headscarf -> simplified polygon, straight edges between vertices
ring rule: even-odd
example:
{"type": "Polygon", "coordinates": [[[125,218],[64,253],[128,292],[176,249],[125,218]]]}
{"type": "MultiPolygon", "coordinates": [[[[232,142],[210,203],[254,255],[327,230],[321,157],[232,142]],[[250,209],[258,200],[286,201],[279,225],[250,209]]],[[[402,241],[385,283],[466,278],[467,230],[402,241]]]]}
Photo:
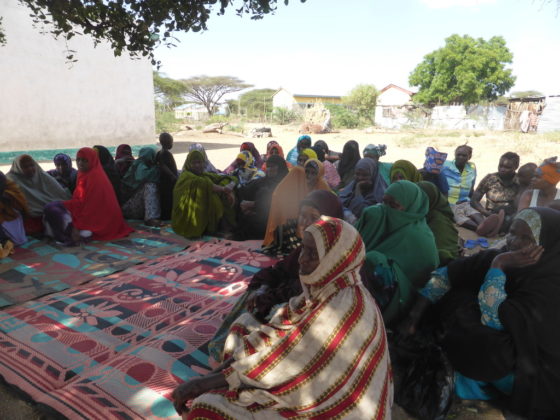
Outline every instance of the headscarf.
{"type": "Polygon", "coordinates": [[[387,185],[381,176],[380,176],[377,163],[373,159],[367,158],[363,158],[358,161],[355,167],[355,171],[359,169],[367,171],[370,177],[373,188],[371,192],[367,196],[363,196],[358,189],[357,181],[354,178],[339,194],[340,198],[344,206],[350,210],[356,217],[360,217],[363,210],[367,207],[382,202],[383,196],[387,187],[387,185]]]}
{"type": "Polygon", "coordinates": [[[299,154],[300,144],[303,140],[309,142],[309,147],[311,147],[312,138],[308,135],[303,135],[298,138],[296,146],[290,150],[287,156],[286,161],[291,164],[295,166],[297,165],[297,159],[299,154]]]}
{"type": "Polygon", "coordinates": [[[237,177],[239,181],[238,185],[242,185],[247,183],[253,180],[264,176],[264,173],[257,168],[254,164],[254,160],[252,154],[248,150],[244,150],[238,154],[237,158],[235,162],[236,167],[232,173],[232,175],[237,177]],[[243,162],[243,166],[237,166],[239,161],[243,162]]]}
{"type": "Polygon", "coordinates": [[[429,210],[425,220],[434,235],[441,265],[445,265],[452,260],[458,257],[458,232],[455,226],[454,220],[454,216],[447,199],[432,182],[422,181],[416,184],[427,194],[429,201],[429,210]]]}
{"type": "Polygon", "coordinates": [[[300,207],[306,205],[317,209],[321,215],[333,217],[341,219],[343,218],[343,210],[339,199],[334,193],[324,190],[314,190],[307,195],[301,202],[300,207]]]}
{"type": "Polygon", "coordinates": [[[254,162],[254,164],[257,168],[261,168],[264,162],[260,154],[253,143],[251,142],[245,142],[241,144],[240,148],[240,152],[245,151],[249,151],[252,155],[254,162]]]}
{"type": "Polygon", "coordinates": [[[93,239],[100,240],[112,240],[124,237],[134,231],[125,222],[118,202],[112,186],[100,163],[98,153],[94,149],[85,147],[78,151],[77,158],[84,158],[90,163],[88,172],[79,171],[76,188],[71,199],[63,203],[66,209],[71,213],[73,225],[80,230],[90,230],[93,234],[93,239]]]}
{"type": "Polygon", "coordinates": [[[122,179],[123,191],[123,199],[125,202],[140,188],[147,183],[158,183],[160,178],[160,171],[157,165],[156,156],[156,150],[152,147],[141,147],[138,158],[132,164],[122,179]]]}
{"type": "Polygon", "coordinates": [[[106,147],[100,145],[96,145],[92,148],[97,151],[100,164],[105,172],[109,180],[113,187],[116,196],[119,203],[123,202],[121,194],[121,177],[117,170],[114,159],[110,152],[106,147]]]}
{"type": "Polygon", "coordinates": [[[126,144],[121,144],[116,148],[115,164],[118,172],[121,177],[124,176],[134,161],[135,160],[132,154],[132,149],[130,145],[126,144]]]}
{"type": "Polygon", "coordinates": [[[428,173],[439,174],[441,171],[446,160],[448,155],[447,153],[439,152],[432,147],[427,147],[425,153],[426,158],[424,164],[424,168],[428,173]]]}
{"type": "Polygon", "coordinates": [[[317,159],[317,155],[314,150],[310,148],[306,148],[299,153],[308,156],[309,159],[317,159]]]}
{"type": "Polygon", "coordinates": [[[355,140],[350,140],[344,145],[342,154],[339,163],[338,168],[338,172],[340,176],[341,180],[341,188],[347,185],[352,181],[354,174],[354,170],[356,163],[360,160],[360,156],[359,145],[355,140]]]}
{"type": "Polygon", "coordinates": [[[280,157],[284,158],[284,153],[282,148],[278,142],[273,140],[267,144],[267,161],[273,154],[272,152],[275,148],[278,152],[277,155],[282,156],[280,157]]]}
{"type": "Polygon", "coordinates": [[[29,213],[26,200],[24,195],[16,183],[8,179],[4,173],[0,171],[0,223],[12,221],[22,215],[29,213]]]}
{"type": "MultiPolygon", "coordinates": [[[[359,272],[364,260],[364,245],[359,235],[351,225],[339,219],[325,217],[305,229],[315,241],[320,261],[319,266],[310,274],[299,276],[304,292],[276,310],[269,323],[247,330],[247,325],[254,324],[249,313],[244,315],[232,326],[226,344],[226,354],[234,361],[224,372],[230,388],[235,391],[230,398],[214,399],[211,394],[205,394],[194,401],[189,415],[202,417],[204,412],[217,410],[228,418],[248,418],[246,407],[256,403],[270,411],[270,418],[285,416],[335,418],[343,411],[348,418],[363,418],[375,411],[380,419],[389,418],[392,398],[392,384],[390,364],[384,326],[375,303],[361,281],[359,272]]],[[[266,411],[260,414],[268,417],[266,411]]]]}
{"type": "Polygon", "coordinates": [[[274,192],[272,198],[271,207],[268,219],[265,238],[264,237],[263,246],[270,245],[274,240],[274,234],[277,227],[283,225],[292,219],[297,219],[299,213],[300,203],[312,190],[321,190],[332,191],[324,179],[324,168],[321,162],[315,159],[309,159],[303,168],[297,166],[291,169],[287,176],[279,183],[274,192]],[[318,171],[318,180],[316,185],[312,189],[308,185],[305,172],[306,165],[312,165],[316,167],[318,171]]]}
{"type": "Polygon", "coordinates": [[[314,152],[315,152],[319,161],[324,162],[325,160],[325,153],[324,149],[316,144],[311,148],[314,152]]]}
{"type": "MultiPolygon", "coordinates": [[[[202,153],[203,159],[203,160],[206,164],[204,171],[205,172],[218,173],[218,171],[214,166],[209,160],[207,156],[207,154],[204,147],[199,143],[194,143],[189,146],[189,152],[196,150],[197,150],[202,153]]],[[[187,169],[186,168],[186,160],[183,166],[183,170],[187,169]]]]}
{"type": "Polygon", "coordinates": [[[386,151],[387,147],[385,144],[377,144],[379,145],[368,144],[365,148],[363,152],[363,156],[370,155],[375,155],[380,157],[386,155],[386,151]]]}
{"type": "MultiPolygon", "coordinates": [[[[278,179],[278,182],[282,180],[289,172],[285,159],[282,156],[278,155],[272,155],[267,159],[267,163],[271,165],[276,165],[278,168],[278,176],[274,180],[278,179]]],[[[270,178],[267,174],[265,178],[270,178]]]]}
{"type": "Polygon", "coordinates": [[[35,217],[42,216],[44,206],[54,201],[61,201],[70,198],[70,192],[64,188],[51,176],[44,171],[30,155],[23,154],[17,157],[13,161],[11,169],[7,174],[7,178],[16,183],[21,191],[24,195],[29,209],[30,216],[35,217]],[[35,175],[31,178],[26,177],[23,173],[22,166],[22,162],[27,160],[32,162],[36,170],[35,175]]]}
{"type": "Polygon", "coordinates": [[[471,257],[454,260],[448,265],[448,276],[452,289],[440,300],[446,321],[453,321],[444,340],[445,349],[455,369],[467,377],[477,380],[496,380],[513,373],[514,377],[513,391],[507,408],[528,418],[557,418],[560,411],[558,392],[560,388],[560,337],[555,332],[560,320],[558,305],[560,301],[560,212],[549,208],[536,207],[522,210],[515,218],[525,220],[540,218],[540,223],[528,223],[530,227],[540,225],[540,232],[533,230],[536,242],[544,247],[544,251],[539,261],[531,266],[505,270],[506,278],[505,289],[507,297],[498,308],[499,319],[504,328],[503,332],[480,324],[481,314],[478,302],[478,294],[494,259],[502,250],[490,250],[479,253],[471,257]]]}
{"type": "Polygon", "coordinates": [[[59,153],[54,156],[53,161],[55,165],[65,164],[67,168],[65,172],[61,173],[56,169],[48,170],[47,173],[54,178],[55,178],[60,185],[65,188],[68,188],[70,192],[73,192],[76,184],[77,176],[77,170],[72,167],[72,161],[71,157],[63,153],[59,153]]]}
{"type": "Polygon", "coordinates": [[[399,160],[394,162],[391,169],[390,176],[391,182],[395,182],[395,175],[398,173],[402,175],[404,179],[413,182],[419,182],[423,180],[422,176],[415,166],[410,162],[406,160],[399,160]]]}
{"type": "Polygon", "coordinates": [[[318,140],[317,142],[316,140],[314,147],[321,147],[324,151],[326,156],[328,156],[330,152],[328,145],[324,140],[318,140]]]}
{"type": "Polygon", "coordinates": [[[556,157],[545,160],[546,161],[538,167],[536,172],[538,176],[539,176],[544,180],[552,185],[557,185],[560,180],[560,163],[556,163],[556,157]]]}
{"type": "Polygon", "coordinates": [[[429,203],[427,195],[414,183],[407,181],[399,181],[390,185],[385,192],[403,206],[403,210],[396,210],[384,204],[380,204],[368,207],[363,212],[356,226],[362,237],[366,246],[367,270],[382,277],[392,277],[397,285],[389,302],[384,305],[383,314],[386,324],[391,322],[408,311],[416,290],[424,285],[429,279],[429,275],[439,264],[438,252],[433,234],[427,224],[425,219],[429,209],[429,203]]]}

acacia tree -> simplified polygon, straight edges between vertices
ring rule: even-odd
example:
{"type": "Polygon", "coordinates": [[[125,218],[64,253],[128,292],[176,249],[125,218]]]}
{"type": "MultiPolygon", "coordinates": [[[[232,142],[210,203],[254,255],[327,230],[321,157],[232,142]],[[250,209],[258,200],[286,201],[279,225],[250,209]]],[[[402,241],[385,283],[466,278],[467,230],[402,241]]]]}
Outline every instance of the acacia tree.
{"type": "Polygon", "coordinates": [[[156,97],[156,101],[166,110],[170,110],[175,107],[184,103],[183,95],[185,94],[185,86],[181,81],[166,77],[161,73],[154,71],[153,73],[154,93],[156,97]]]}
{"type": "Polygon", "coordinates": [[[182,82],[185,87],[184,96],[193,102],[204,106],[207,110],[209,115],[212,116],[224,95],[242,90],[253,86],[245,83],[237,77],[227,76],[216,76],[214,77],[202,75],[182,80],[182,82]]]}
{"type": "Polygon", "coordinates": [[[249,118],[256,117],[263,118],[269,115],[273,112],[273,106],[272,95],[277,91],[273,89],[266,88],[262,89],[254,89],[240,95],[238,99],[232,100],[228,100],[227,102],[231,112],[244,112],[249,118]]]}
{"type": "MultiPolygon", "coordinates": [[[[55,37],[64,36],[67,40],[78,34],[87,34],[92,37],[96,43],[107,41],[111,46],[116,56],[120,56],[125,50],[134,57],[140,56],[149,57],[153,64],[160,64],[154,59],[153,52],[158,45],[174,46],[176,39],[172,34],[176,31],[192,31],[196,32],[207,29],[207,21],[218,4],[218,14],[223,15],[228,6],[234,6],[238,15],[250,14],[252,19],[261,19],[265,14],[273,13],[276,9],[278,0],[210,0],[206,1],[194,0],[80,0],[20,0],[21,3],[29,7],[35,23],[46,24],[55,37]]],[[[0,45],[6,40],[0,25],[0,45]]],[[[289,0],[283,0],[287,6],[289,0]]]]}
{"type": "Polygon", "coordinates": [[[373,123],[375,116],[375,111],[377,100],[379,93],[375,86],[371,85],[360,84],[353,88],[348,96],[343,97],[343,102],[355,111],[358,116],[367,120],[373,123]]]}
{"type": "Polygon", "coordinates": [[[413,101],[432,106],[438,104],[461,103],[467,105],[494,100],[509,90],[514,84],[516,78],[512,74],[511,69],[507,69],[506,65],[511,63],[513,56],[502,37],[496,36],[487,41],[481,38],[475,39],[467,35],[461,36],[455,34],[445,39],[445,46],[425,56],[423,60],[409,76],[409,85],[419,87],[418,93],[413,97],[413,101]]]}

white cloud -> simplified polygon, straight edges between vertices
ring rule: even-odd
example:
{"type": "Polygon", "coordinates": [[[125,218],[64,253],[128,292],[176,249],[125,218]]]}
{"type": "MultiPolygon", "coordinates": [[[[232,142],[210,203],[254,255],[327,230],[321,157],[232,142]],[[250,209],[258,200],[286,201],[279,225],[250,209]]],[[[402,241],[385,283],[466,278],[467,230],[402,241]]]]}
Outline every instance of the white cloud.
{"type": "Polygon", "coordinates": [[[496,2],[496,0],[421,0],[422,3],[431,8],[438,9],[457,7],[474,8],[486,4],[491,4],[496,2]]]}

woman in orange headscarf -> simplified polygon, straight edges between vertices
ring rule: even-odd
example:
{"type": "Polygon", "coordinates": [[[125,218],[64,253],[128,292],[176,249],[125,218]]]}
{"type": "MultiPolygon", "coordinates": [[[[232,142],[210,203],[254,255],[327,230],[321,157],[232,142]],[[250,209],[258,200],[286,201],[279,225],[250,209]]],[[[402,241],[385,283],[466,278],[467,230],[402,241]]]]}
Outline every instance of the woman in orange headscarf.
{"type": "Polygon", "coordinates": [[[529,207],[549,207],[560,210],[560,189],[557,188],[557,185],[560,181],[560,162],[557,162],[557,157],[552,157],[544,161],[537,169],[534,177],[530,185],[531,189],[526,190],[519,199],[518,212],[529,207]]]}
{"type": "Polygon", "coordinates": [[[50,228],[50,234],[61,242],[70,245],[80,239],[112,240],[124,237],[134,231],[125,222],[113,188],[99,161],[98,153],[94,149],[85,147],[79,150],[77,154],[78,175],[76,188],[71,199],[63,202],[55,202],[46,206],[44,211],[46,223],[50,228]]]}

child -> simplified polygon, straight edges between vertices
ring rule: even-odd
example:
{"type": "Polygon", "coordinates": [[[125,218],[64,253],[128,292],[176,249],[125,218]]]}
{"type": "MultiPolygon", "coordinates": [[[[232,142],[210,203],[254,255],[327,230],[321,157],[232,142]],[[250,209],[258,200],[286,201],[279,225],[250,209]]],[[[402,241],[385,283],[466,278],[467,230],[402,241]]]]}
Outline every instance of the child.
{"type": "Polygon", "coordinates": [[[168,133],[165,132],[160,134],[159,139],[162,149],[158,152],[156,157],[158,164],[160,167],[160,193],[161,215],[161,220],[170,220],[173,203],[173,190],[178,177],[178,173],[176,163],[172,153],[170,151],[173,146],[173,137],[168,133]]]}

